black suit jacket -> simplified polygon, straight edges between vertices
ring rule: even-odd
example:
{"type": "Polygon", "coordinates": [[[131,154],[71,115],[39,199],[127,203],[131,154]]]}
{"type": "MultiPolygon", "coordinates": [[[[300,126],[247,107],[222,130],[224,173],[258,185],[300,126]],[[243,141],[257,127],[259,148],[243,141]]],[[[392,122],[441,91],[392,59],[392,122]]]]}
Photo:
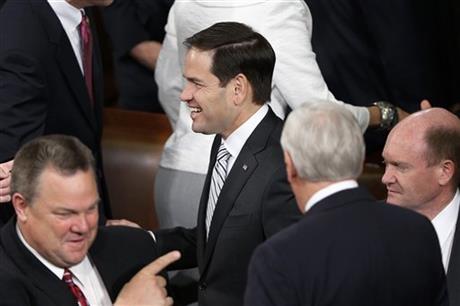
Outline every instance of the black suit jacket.
{"type": "MultiPolygon", "coordinates": [[[[252,252],[258,245],[283,228],[297,221],[301,216],[286,177],[283,154],[279,141],[283,122],[270,111],[253,132],[244,145],[225,181],[217,202],[210,228],[209,238],[206,242],[205,217],[212,172],[221,140],[217,135],[212,147],[210,163],[199,207],[197,227],[191,230],[186,230],[179,228],[160,232],[158,243],[162,253],[180,246],[189,261],[185,264],[198,263],[200,274],[198,299],[200,306],[229,306],[242,305],[246,281],[247,269],[252,252]]],[[[175,267],[185,267],[183,262],[175,267]]]]}
{"type": "MultiPolygon", "coordinates": [[[[12,159],[19,148],[27,141],[41,135],[52,134],[65,134],[75,136],[91,149],[97,161],[98,180],[102,202],[101,221],[110,216],[108,197],[103,178],[101,150],[102,121],[101,117],[103,100],[102,68],[97,43],[96,30],[93,29],[94,52],[93,57],[94,105],[91,104],[83,76],[70,42],[58,18],[46,0],[7,0],[0,12],[0,162],[12,159]]],[[[91,10],[87,11],[91,19],[91,10]]]]}
{"type": "Polygon", "coordinates": [[[440,250],[436,234],[429,220],[411,211],[383,203],[376,202],[365,189],[355,188],[336,193],[320,201],[307,212],[301,221],[268,240],[255,251],[249,270],[245,302],[247,306],[294,305],[377,306],[419,306],[448,305],[445,279],[440,250]]]}
{"type": "MultiPolygon", "coordinates": [[[[3,227],[0,236],[0,306],[26,306],[31,305],[66,306],[77,306],[75,299],[65,283],[57,277],[29,252],[19,239],[16,232],[14,219],[3,227]]],[[[155,244],[150,235],[142,230],[124,227],[100,227],[97,237],[89,252],[90,258],[96,266],[110,296],[112,301],[114,301],[122,287],[136,272],[156,258],[156,251],[155,244]]]]}
{"type": "MultiPolygon", "coordinates": [[[[409,112],[418,111],[421,99],[429,99],[435,106],[449,106],[454,100],[450,93],[451,81],[454,75],[458,75],[458,69],[450,70],[449,55],[452,37],[448,38],[447,32],[452,30],[443,21],[445,2],[430,0],[305,0],[311,12],[313,23],[312,30],[312,47],[322,74],[330,90],[337,98],[353,105],[370,106],[373,102],[383,100],[391,102],[409,112]]],[[[386,133],[371,133],[365,137],[370,150],[383,148],[386,133]]],[[[457,82],[454,90],[459,93],[457,82]]]]}
{"type": "Polygon", "coordinates": [[[172,0],[157,0],[153,1],[137,0],[115,0],[111,5],[102,9],[104,22],[106,31],[109,35],[112,45],[116,76],[119,93],[119,104],[123,107],[128,109],[146,111],[163,112],[157,96],[157,86],[154,79],[154,72],[136,61],[130,54],[131,49],[139,43],[144,41],[153,40],[158,42],[162,42],[165,34],[164,28],[166,23],[169,10],[173,2],[172,0]]]}
{"type": "Polygon", "coordinates": [[[447,281],[449,292],[449,296],[450,306],[460,306],[460,290],[459,292],[460,284],[460,221],[460,211],[459,214],[454,235],[451,253],[450,255],[448,268],[447,271],[447,281]]]}

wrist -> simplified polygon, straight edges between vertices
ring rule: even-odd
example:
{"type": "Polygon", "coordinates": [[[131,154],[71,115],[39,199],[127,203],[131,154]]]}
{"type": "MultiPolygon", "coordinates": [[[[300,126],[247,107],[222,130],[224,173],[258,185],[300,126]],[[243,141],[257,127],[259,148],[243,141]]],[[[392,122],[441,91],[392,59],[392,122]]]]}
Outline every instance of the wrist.
{"type": "Polygon", "coordinates": [[[373,103],[373,105],[377,107],[379,111],[379,121],[378,128],[382,130],[390,130],[393,126],[397,124],[399,119],[397,108],[392,104],[388,102],[384,101],[378,101],[373,103]]]}

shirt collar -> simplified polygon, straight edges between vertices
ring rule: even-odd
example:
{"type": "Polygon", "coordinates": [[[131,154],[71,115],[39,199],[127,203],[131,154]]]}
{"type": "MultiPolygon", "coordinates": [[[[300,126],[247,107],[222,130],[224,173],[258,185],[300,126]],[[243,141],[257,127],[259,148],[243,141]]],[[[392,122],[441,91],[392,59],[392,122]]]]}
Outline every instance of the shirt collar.
{"type": "Polygon", "coordinates": [[[228,150],[232,157],[238,156],[242,148],[250,136],[257,126],[264,118],[268,111],[268,107],[265,103],[263,106],[258,109],[256,113],[255,113],[224,140],[222,140],[227,150],[228,150]]]}
{"type": "Polygon", "coordinates": [[[82,13],[84,13],[84,9],[79,9],[73,6],[64,0],[48,0],[49,4],[59,19],[65,31],[68,33],[72,31],[78,27],[81,22],[82,18],[82,13]]]}
{"type": "Polygon", "coordinates": [[[334,183],[320,190],[313,194],[313,195],[307,202],[305,206],[305,212],[306,212],[310,209],[317,203],[323,199],[337,192],[358,187],[358,183],[354,180],[346,180],[335,183],[334,183]]]}
{"type": "MultiPolygon", "coordinates": [[[[16,231],[18,236],[20,240],[29,251],[46,267],[55,275],[60,279],[62,279],[64,273],[64,269],[56,266],[50,262],[42,256],[33,248],[28,243],[25,239],[20,230],[18,225],[16,223],[16,231]]],[[[88,256],[85,256],[84,260],[75,266],[68,268],[77,279],[81,280],[84,275],[87,275],[88,271],[91,267],[91,265],[88,256]]]]}
{"type": "Polygon", "coordinates": [[[456,224],[460,206],[460,194],[458,188],[454,197],[449,203],[432,221],[432,223],[436,231],[439,241],[441,245],[448,239],[449,235],[454,228],[456,224]]]}

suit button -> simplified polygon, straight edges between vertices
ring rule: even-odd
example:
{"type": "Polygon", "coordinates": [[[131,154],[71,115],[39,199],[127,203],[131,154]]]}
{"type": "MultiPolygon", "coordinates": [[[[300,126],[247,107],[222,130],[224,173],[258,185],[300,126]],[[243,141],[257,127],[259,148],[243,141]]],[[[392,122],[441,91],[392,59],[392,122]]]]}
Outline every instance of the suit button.
{"type": "Polygon", "coordinates": [[[200,283],[198,288],[199,288],[200,291],[202,291],[206,290],[207,286],[208,285],[204,282],[200,283]]]}

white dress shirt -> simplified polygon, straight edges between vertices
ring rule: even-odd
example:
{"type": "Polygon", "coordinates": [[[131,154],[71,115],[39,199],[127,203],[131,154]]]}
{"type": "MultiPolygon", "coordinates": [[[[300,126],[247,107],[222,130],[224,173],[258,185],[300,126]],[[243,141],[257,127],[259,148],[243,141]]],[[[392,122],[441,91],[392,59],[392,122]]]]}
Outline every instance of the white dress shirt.
{"type": "Polygon", "coordinates": [[[345,180],[340,182],[334,183],[320,190],[313,194],[313,195],[307,202],[305,206],[305,212],[306,212],[310,209],[317,203],[323,199],[327,197],[340,191],[342,191],[348,189],[356,188],[358,187],[358,183],[354,180],[345,180]]]}
{"type": "Polygon", "coordinates": [[[268,112],[268,105],[264,105],[245,122],[228,136],[227,139],[221,139],[225,147],[231,155],[228,161],[227,170],[227,174],[229,173],[232,167],[242,148],[252,133],[268,112]]]}
{"type": "Polygon", "coordinates": [[[80,35],[79,26],[82,20],[82,11],[84,14],[84,11],[76,8],[64,0],[48,0],[48,2],[60,21],[63,27],[66,34],[69,39],[80,68],[83,75],[82,52],[82,47],[80,35]]]}
{"type": "MultiPolygon", "coordinates": [[[[68,269],[73,273],[73,280],[83,293],[90,305],[105,306],[111,306],[112,302],[100,275],[99,274],[96,267],[86,255],[82,262],[68,269]]],[[[62,280],[64,273],[64,269],[56,266],[43,257],[34,249],[30,246],[24,238],[18,226],[16,226],[17,233],[21,241],[28,250],[46,267],[58,278],[62,280]]]]}
{"type": "Polygon", "coordinates": [[[447,272],[455,231],[459,211],[460,203],[460,196],[458,188],[454,197],[450,203],[431,221],[436,231],[440,245],[442,254],[442,259],[445,270],[447,272]]]}

